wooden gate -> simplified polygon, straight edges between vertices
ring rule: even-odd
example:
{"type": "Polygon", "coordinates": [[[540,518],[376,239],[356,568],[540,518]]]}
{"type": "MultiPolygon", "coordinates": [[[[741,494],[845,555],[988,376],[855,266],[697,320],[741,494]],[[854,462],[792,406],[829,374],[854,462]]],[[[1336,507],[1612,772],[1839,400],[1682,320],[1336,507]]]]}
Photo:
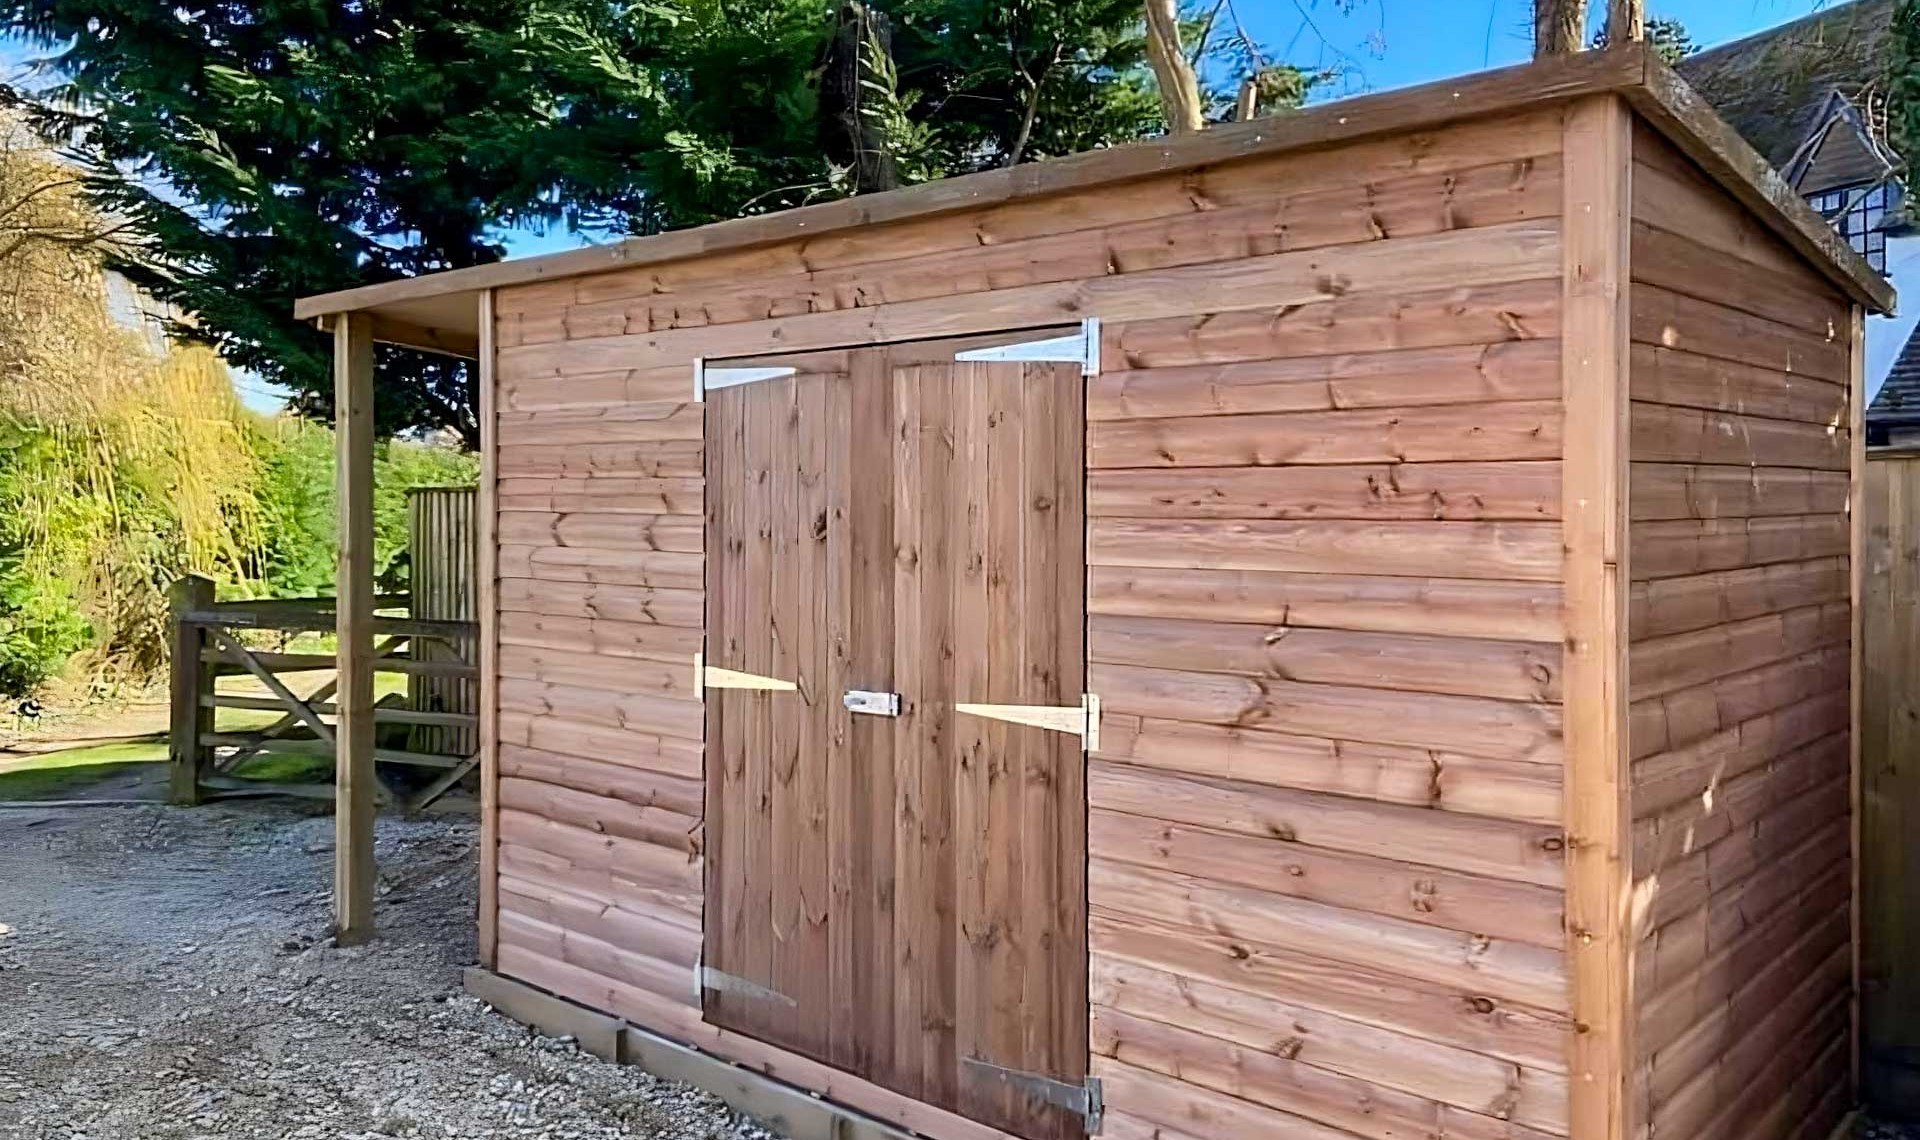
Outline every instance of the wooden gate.
{"type": "Polygon", "coordinates": [[[1084,1134],[1087,1059],[1084,735],[1084,384],[1080,362],[954,358],[970,346],[950,341],[739,361],[708,368],[707,787],[708,892],[703,989],[707,1019],[841,1067],[876,1083],[1036,1140],[1084,1134]]]}

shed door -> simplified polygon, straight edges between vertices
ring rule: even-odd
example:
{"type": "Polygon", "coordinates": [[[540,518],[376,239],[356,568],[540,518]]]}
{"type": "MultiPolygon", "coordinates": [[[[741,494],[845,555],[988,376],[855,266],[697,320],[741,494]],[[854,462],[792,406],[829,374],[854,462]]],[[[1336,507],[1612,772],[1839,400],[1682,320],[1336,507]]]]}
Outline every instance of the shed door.
{"type": "MultiPolygon", "coordinates": [[[[1087,1057],[1084,752],[1075,729],[1084,688],[1083,380],[1077,363],[955,360],[951,342],[725,363],[794,373],[708,391],[708,665],[795,687],[708,690],[707,1020],[812,1056],[903,1093],[1036,1140],[1082,1135],[1081,1115],[1052,1102],[1084,1083],[1087,1057]],[[848,691],[899,694],[898,716],[848,711],[848,691]]],[[[718,673],[718,683],[766,683],[718,673]]]]}

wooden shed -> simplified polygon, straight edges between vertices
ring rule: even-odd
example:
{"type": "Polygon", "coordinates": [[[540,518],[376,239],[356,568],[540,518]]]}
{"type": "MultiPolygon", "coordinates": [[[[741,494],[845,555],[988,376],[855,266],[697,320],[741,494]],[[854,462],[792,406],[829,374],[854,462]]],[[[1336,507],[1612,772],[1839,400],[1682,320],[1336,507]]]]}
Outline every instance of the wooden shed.
{"type": "MultiPolygon", "coordinates": [[[[517,1014],[721,1091],[810,1137],[1398,1140],[1824,1140],[1853,1103],[1853,533],[1863,312],[1889,309],[1892,292],[1670,70],[1634,46],[1154,141],[592,249],[384,284],[300,302],[337,335],[348,521],[355,510],[373,339],[478,353],[486,456],[481,493],[485,812],[478,990],[517,1014]]],[[[342,729],[341,932],[364,932],[371,883],[361,745],[342,729]]],[[[357,551],[347,532],[341,644],[358,648],[357,551]]]]}

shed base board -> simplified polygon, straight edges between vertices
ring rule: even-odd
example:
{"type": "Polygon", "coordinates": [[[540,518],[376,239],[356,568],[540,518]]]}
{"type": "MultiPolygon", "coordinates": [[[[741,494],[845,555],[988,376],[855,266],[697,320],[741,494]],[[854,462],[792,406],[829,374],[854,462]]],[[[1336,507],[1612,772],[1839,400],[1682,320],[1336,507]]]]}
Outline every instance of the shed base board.
{"type": "Polygon", "coordinates": [[[717,1096],[730,1107],[795,1140],[916,1140],[913,1135],[799,1088],[477,966],[464,971],[464,989],[512,1019],[549,1035],[574,1037],[584,1051],[604,1060],[635,1065],[656,1076],[688,1084],[717,1096]]]}

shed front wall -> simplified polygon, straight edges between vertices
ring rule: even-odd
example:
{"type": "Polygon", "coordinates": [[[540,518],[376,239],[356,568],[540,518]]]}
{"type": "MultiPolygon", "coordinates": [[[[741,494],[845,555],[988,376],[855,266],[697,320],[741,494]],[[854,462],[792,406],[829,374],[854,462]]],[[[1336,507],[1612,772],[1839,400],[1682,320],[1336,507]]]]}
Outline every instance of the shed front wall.
{"type": "Polygon", "coordinates": [[[1089,682],[1106,706],[1101,749],[1088,764],[1091,1040],[1111,1137],[1539,1138],[1567,1133],[1568,980],[1563,951],[1560,246],[1562,112],[1556,108],[659,266],[503,289],[495,295],[499,678],[498,971],[930,1134],[972,1140],[997,1133],[702,1021],[693,975],[701,950],[702,709],[692,666],[703,628],[702,405],[691,400],[693,360],[1101,320],[1104,370],[1087,392],[1089,682]]]}
{"type": "Polygon", "coordinates": [[[1856,414],[1858,327],[1849,303],[1662,139],[1643,129],[1636,138],[1633,177],[1629,676],[1634,895],[1642,937],[1637,950],[1635,1114],[1640,1135],[1660,1140],[1824,1140],[1849,1106],[1851,929],[1849,468],[1856,414]]]}

